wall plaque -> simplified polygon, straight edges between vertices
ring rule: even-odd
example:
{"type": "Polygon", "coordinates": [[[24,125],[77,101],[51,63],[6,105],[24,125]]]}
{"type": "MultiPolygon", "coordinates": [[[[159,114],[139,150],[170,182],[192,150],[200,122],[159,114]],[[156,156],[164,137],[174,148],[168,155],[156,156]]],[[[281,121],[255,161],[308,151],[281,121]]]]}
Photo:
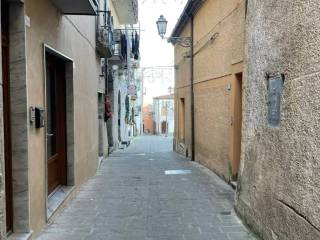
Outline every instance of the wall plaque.
{"type": "Polygon", "coordinates": [[[284,79],[284,75],[280,74],[276,75],[268,76],[268,122],[271,126],[275,127],[279,126],[280,122],[281,106],[281,95],[283,87],[284,79]]]}

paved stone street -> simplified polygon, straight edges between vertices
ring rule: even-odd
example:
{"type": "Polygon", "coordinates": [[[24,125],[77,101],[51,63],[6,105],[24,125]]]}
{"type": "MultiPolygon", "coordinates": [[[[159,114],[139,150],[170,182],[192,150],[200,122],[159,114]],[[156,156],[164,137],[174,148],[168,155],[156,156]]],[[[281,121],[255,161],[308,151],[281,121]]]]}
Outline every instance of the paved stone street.
{"type": "Polygon", "coordinates": [[[45,228],[39,239],[44,240],[79,240],[83,239],[112,240],[237,240],[254,239],[247,231],[233,211],[233,204],[234,192],[228,185],[207,169],[173,153],[172,151],[171,138],[148,136],[135,139],[133,143],[129,148],[114,153],[106,160],[102,164],[96,175],[89,180],[81,189],[78,195],[60,214],[51,225],[45,228]],[[166,174],[166,170],[190,170],[183,174],[166,174]]]}

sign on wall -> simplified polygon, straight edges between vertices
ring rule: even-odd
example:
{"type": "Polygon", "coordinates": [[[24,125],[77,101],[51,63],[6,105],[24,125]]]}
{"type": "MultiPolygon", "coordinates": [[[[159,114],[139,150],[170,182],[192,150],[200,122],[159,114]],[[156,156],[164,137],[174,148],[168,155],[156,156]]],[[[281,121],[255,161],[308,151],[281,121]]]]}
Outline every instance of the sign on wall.
{"type": "Polygon", "coordinates": [[[278,75],[268,76],[268,122],[271,126],[275,127],[279,126],[280,122],[281,110],[281,95],[283,87],[284,80],[284,76],[281,74],[276,74],[278,75]]]}
{"type": "Polygon", "coordinates": [[[133,84],[129,84],[128,87],[128,94],[132,96],[136,96],[137,94],[137,86],[133,84]]]}

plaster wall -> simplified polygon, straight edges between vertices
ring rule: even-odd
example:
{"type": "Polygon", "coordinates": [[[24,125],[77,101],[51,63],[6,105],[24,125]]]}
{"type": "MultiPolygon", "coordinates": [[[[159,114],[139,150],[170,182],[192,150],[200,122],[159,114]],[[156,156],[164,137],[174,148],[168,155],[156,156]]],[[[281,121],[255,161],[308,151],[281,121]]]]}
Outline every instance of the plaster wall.
{"type": "Polygon", "coordinates": [[[230,120],[232,114],[231,109],[231,90],[229,90],[227,86],[231,84],[232,76],[227,76],[222,78],[201,83],[195,85],[195,100],[196,104],[195,111],[195,135],[196,147],[195,145],[196,160],[210,169],[216,172],[227,180],[229,180],[230,174],[230,168],[231,160],[230,156],[231,142],[230,143],[231,137],[230,133],[231,129],[230,120]]]}
{"type": "MultiPolygon", "coordinates": [[[[98,160],[98,121],[97,96],[98,82],[100,70],[100,58],[96,55],[95,44],[95,18],[91,16],[71,16],[61,15],[60,13],[49,0],[29,0],[25,2],[26,15],[30,18],[31,26],[26,28],[27,84],[28,106],[45,106],[44,77],[43,44],[45,43],[74,60],[73,77],[74,109],[74,145],[75,158],[74,161],[75,186],[77,187],[94,174],[97,168],[98,160]]],[[[28,127],[29,135],[29,171],[30,201],[30,212],[31,228],[35,233],[39,232],[46,223],[46,188],[45,129],[36,130],[31,126],[28,127]]]]}
{"type": "Polygon", "coordinates": [[[243,58],[245,19],[245,0],[212,0],[205,2],[196,14],[194,18],[194,82],[197,83],[222,77],[233,73],[232,66],[237,63],[242,62],[243,58]],[[213,40],[209,39],[213,36],[213,40]]]}
{"type": "Polygon", "coordinates": [[[246,65],[244,81],[242,152],[242,158],[240,170],[240,181],[237,191],[236,208],[245,221],[266,240],[284,239],[299,240],[320,239],[320,187],[319,183],[320,171],[319,157],[320,141],[319,133],[320,121],[320,26],[320,5],[318,0],[302,1],[279,1],[267,0],[263,1],[249,0],[248,7],[245,59],[246,65]],[[281,118],[279,127],[273,127],[268,124],[267,117],[268,106],[266,73],[281,73],[285,75],[284,86],[281,97],[281,118]]]}
{"type": "Polygon", "coordinates": [[[191,151],[191,101],[190,96],[191,92],[191,88],[192,87],[189,86],[185,87],[177,88],[175,94],[175,125],[174,123],[175,129],[174,136],[175,140],[174,141],[175,151],[188,157],[191,157],[192,152],[191,151]],[[185,107],[185,138],[180,140],[179,135],[179,123],[178,125],[179,119],[179,102],[182,97],[184,99],[185,107]]]}
{"type": "MultiPolygon", "coordinates": [[[[233,153],[233,129],[232,120],[234,117],[235,97],[234,99],[235,83],[235,74],[243,72],[243,68],[242,64],[243,60],[245,15],[245,0],[213,0],[211,1],[205,1],[198,11],[194,14],[194,93],[195,115],[195,160],[206,166],[217,173],[228,181],[230,180],[232,173],[232,163],[235,159],[233,153]]],[[[184,96],[188,102],[191,96],[186,93],[185,89],[190,88],[190,58],[184,57],[189,48],[183,48],[177,45],[175,47],[175,61],[176,67],[175,76],[177,89],[176,94],[175,146],[179,145],[179,138],[178,134],[179,124],[178,117],[180,96],[184,96]]],[[[189,147],[191,143],[191,116],[189,103],[187,103],[186,114],[186,129],[188,133],[185,140],[189,147]]],[[[190,22],[184,26],[181,36],[190,36],[190,22]]]]}
{"type": "MultiPolygon", "coordinates": [[[[177,106],[175,109],[175,120],[174,127],[175,125],[174,136],[174,149],[179,153],[191,157],[192,152],[191,151],[191,103],[190,97],[191,97],[191,75],[190,69],[191,65],[190,58],[186,57],[190,54],[190,49],[175,45],[174,49],[175,73],[175,106],[177,106]],[[182,140],[179,135],[179,119],[179,102],[182,97],[185,101],[185,136],[182,140]]],[[[182,32],[180,36],[183,37],[190,37],[191,33],[191,27],[190,23],[187,23],[182,32]]]]}

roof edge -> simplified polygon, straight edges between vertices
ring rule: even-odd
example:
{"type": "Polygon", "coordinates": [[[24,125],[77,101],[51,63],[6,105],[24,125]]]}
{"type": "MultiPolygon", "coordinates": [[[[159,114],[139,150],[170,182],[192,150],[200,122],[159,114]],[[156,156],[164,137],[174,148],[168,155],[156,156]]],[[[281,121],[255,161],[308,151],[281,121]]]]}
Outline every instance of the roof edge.
{"type": "Polygon", "coordinates": [[[171,37],[178,37],[181,33],[183,29],[188,22],[189,21],[189,17],[193,15],[198,11],[201,6],[206,0],[188,0],[188,1],[179,18],[170,36],[171,37]]]}

